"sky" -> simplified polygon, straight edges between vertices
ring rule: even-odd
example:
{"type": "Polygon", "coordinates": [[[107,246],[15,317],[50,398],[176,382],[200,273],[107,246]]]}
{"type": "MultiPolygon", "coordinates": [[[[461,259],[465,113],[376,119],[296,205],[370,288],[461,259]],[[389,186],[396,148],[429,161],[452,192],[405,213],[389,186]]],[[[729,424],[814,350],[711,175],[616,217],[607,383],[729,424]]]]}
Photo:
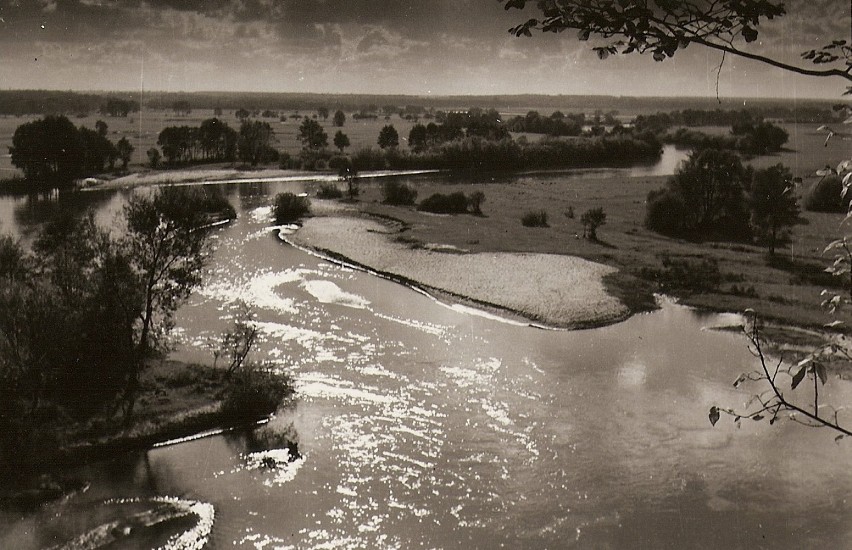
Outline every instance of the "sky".
{"type": "MultiPolygon", "coordinates": [[[[649,55],[615,56],[601,62],[591,49],[592,43],[578,41],[573,33],[535,35],[531,38],[514,38],[507,29],[537,14],[531,4],[525,11],[505,10],[499,0],[0,0],[0,89],[215,91],[313,92],[324,93],[388,93],[417,95],[496,94],[591,94],[633,96],[715,96],[721,54],[694,44],[665,62],[654,62],[649,55]]],[[[847,0],[794,0],[787,2],[788,15],[765,27],[749,50],[796,62],[801,52],[838,38],[850,40],[850,6],[847,0]]],[[[840,98],[846,84],[840,79],[805,77],[727,55],[719,77],[718,90],[721,97],[840,98]]]]}

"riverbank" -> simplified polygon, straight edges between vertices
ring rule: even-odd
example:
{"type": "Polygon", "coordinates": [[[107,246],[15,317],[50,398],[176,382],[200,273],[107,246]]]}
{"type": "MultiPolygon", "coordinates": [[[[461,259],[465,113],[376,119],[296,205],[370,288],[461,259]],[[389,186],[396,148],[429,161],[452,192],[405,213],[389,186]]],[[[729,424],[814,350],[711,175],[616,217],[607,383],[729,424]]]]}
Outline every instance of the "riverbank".
{"type": "MultiPolygon", "coordinates": [[[[466,177],[422,177],[408,179],[421,200],[435,193],[484,193],[483,215],[436,215],[405,207],[382,204],[381,183],[362,184],[360,200],[339,213],[341,203],[312,199],[314,215],[323,217],[322,221],[310,219],[294,238],[302,244],[330,251],[379,270],[393,272],[428,287],[468,284],[475,273],[482,278],[517,269],[509,263],[504,270],[495,263],[476,272],[451,267],[456,259],[481,254],[551,255],[557,258],[576,257],[609,267],[600,273],[604,289],[632,314],[655,308],[654,294],[661,292],[676,297],[681,303],[707,310],[738,313],[751,308],[776,324],[820,329],[834,319],[820,307],[822,289],[839,290],[843,282],[824,272],[827,261],[821,251],[837,232],[842,215],[802,212],[807,223],[794,227],[791,247],[780,249],[773,260],[768,259],[765,247],[747,243],[685,241],[661,236],[644,228],[645,198],[649,191],[663,187],[667,176],[632,177],[628,172],[582,173],[488,174],[466,177]],[[346,233],[354,227],[329,224],[328,217],[342,216],[384,221],[382,241],[364,245],[346,233]],[[581,213],[600,206],[608,216],[595,241],[582,237],[581,213]],[[525,212],[544,209],[548,214],[548,227],[524,227],[520,221],[525,212]],[[446,281],[423,270],[434,255],[446,258],[446,281]],[[406,254],[407,261],[374,255],[406,254]],[[454,270],[464,276],[461,281],[449,274],[454,270]]],[[[510,309],[532,313],[525,317],[540,320],[547,310],[516,303],[510,309]]],[[[565,287],[575,285],[574,278],[558,276],[558,269],[549,269],[554,285],[565,287]]],[[[360,227],[365,239],[376,239],[379,229],[360,227]]],[[[534,302],[545,300],[529,291],[525,298],[534,302]]],[[[602,319],[624,318],[608,312],[602,319]]],[[[490,295],[481,301],[494,304],[490,295]]],[[[520,282],[529,286],[530,277],[520,282]]]]}
{"type": "Polygon", "coordinates": [[[80,421],[65,414],[57,414],[34,425],[27,441],[21,441],[16,464],[5,464],[0,470],[0,507],[27,510],[85,485],[85,480],[69,477],[63,473],[69,468],[88,463],[116,458],[124,454],[199,435],[210,435],[234,428],[253,426],[267,418],[272,411],[255,412],[253,404],[247,403],[245,409],[251,412],[251,418],[243,418],[239,413],[223,408],[230,390],[238,380],[225,378],[225,369],[165,360],[148,368],[143,375],[132,422],[126,427],[119,414],[111,417],[101,414],[80,421]]]}

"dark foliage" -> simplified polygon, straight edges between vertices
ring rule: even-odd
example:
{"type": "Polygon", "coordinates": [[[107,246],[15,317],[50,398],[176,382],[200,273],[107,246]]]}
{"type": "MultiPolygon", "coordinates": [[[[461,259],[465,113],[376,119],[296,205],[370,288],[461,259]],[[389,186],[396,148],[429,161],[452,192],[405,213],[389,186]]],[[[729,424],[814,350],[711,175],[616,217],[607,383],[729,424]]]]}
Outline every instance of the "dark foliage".
{"type": "Polygon", "coordinates": [[[317,197],[323,199],[338,199],[343,197],[343,191],[340,189],[335,184],[331,183],[322,183],[317,193],[317,197]]]}
{"type": "Polygon", "coordinates": [[[752,176],[750,169],[745,168],[737,155],[733,153],[711,149],[694,152],[689,158],[668,181],[665,189],[649,194],[646,227],[652,230],[667,234],[693,238],[719,238],[737,240],[748,239],[751,235],[746,195],[752,176]]]}
{"type": "Polygon", "coordinates": [[[548,219],[547,212],[544,210],[539,210],[537,211],[529,211],[524,214],[521,219],[522,225],[528,227],[549,227],[547,219],[548,219]]]}
{"type": "Polygon", "coordinates": [[[661,260],[662,269],[643,268],[641,274],[644,278],[655,281],[662,292],[693,293],[711,292],[717,290],[723,280],[716,259],[702,259],[680,258],[665,256],[661,260]]]}
{"type": "Polygon", "coordinates": [[[387,180],[383,186],[383,201],[385,204],[398,205],[414,205],[417,195],[417,191],[411,187],[398,181],[392,180],[387,180]]]}
{"type": "Polygon", "coordinates": [[[288,192],[277,194],[274,201],[273,212],[277,225],[293,223],[310,212],[310,202],[307,197],[299,196],[288,192]]]}
{"type": "Polygon", "coordinates": [[[843,185],[840,177],[836,175],[831,175],[823,178],[817,182],[805,193],[803,203],[805,209],[809,211],[822,212],[838,212],[843,213],[847,212],[852,197],[852,193],[848,193],[844,196],[842,196],[843,185]]]}
{"type": "Polygon", "coordinates": [[[461,192],[454,192],[456,193],[446,194],[436,193],[425,199],[418,205],[418,210],[427,212],[451,214],[466,213],[468,210],[468,198],[461,192]]]}
{"type": "Polygon", "coordinates": [[[294,394],[292,379],[283,373],[274,372],[270,368],[261,366],[251,366],[242,370],[236,371],[232,382],[226,394],[220,410],[224,420],[229,423],[236,424],[244,424],[254,422],[277,411],[284,401],[294,394]]]}

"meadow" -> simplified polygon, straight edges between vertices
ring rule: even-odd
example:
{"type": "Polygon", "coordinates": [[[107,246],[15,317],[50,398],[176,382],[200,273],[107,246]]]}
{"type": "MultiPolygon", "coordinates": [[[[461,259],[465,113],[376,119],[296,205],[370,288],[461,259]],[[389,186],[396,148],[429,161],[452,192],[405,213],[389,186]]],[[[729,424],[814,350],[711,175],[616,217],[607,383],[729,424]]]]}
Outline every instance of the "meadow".
{"type": "MultiPolygon", "coordinates": [[[[593,171],[569,175],[563,172],[545,172],[514,175],[485,174],[461,178],[418,177],[411,180],[421,200],[435,193],[484,192],[483,215],[437,215],[417,211],[414,207],[401,207],[382,204],[381,180],[362,185],[361,208],[366,213],[400,220],[406,229],[398,236],[414,248],[439,243],[474,252],[522,252],[568,254],[618,267],[619,272],[606,278],[610,291],[635,310],[653,307],[652,292],[663,291],[680,297],[685,303],[719,311],[741,311],[751,307],[766,317],[791,325],[820,326],[832,320],[820,306],[822,289],[839,288],[841,282],[823,271],[831,260],[822,254],[826,245],[840,235],[843,215],[802,211],[802,224],[794,226],[789,245],[780,248],[770,263],[764,246],[739,242],[698,242],[665,237],[644,228],[647,192],[663,187],[667,177],[632,177],[628,174],[602,177],[593,171]],[[606,223],[598,231],[598,241],[584,239],[580,217],[586,210],[601,206],[607,214],[606,223]],[[543,210],[548,213],[548,227],[524,227],[520,221],[525,212],[543,210]],[[677,265],[681,265],[694,280],[671,281],[678,276],[677,265]]],[[[849,142],[834,140],[824,147],[824,134],[816,132],[817,124],[791,128],[791,148],[779,154],[753,158],[750,163],[758,168],[784,162],[802,182],[796,186],[800,196],[819,180],[814,171],[828,163],[835,164],[849,154],[849,142]]]]}

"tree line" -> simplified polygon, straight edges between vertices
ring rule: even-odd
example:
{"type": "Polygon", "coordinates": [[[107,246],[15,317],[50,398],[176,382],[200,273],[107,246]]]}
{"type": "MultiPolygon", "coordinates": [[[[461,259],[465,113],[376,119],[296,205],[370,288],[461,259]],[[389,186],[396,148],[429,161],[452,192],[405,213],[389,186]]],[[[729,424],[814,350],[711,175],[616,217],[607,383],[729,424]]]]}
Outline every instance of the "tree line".
{"type": "MultiPolygon", "coordinates": [[[[274,131],[268,122],[245,120],[241,123],[239,132],[233,129],[225,122],[217,118],[203,120],[199,127],[185,126],[170,126],[163,129],[159,134],[157,143],[168,165],[187,164],[202,162],[231,162],[238,160],[255,165],[259,163],[273,162],[278,160],[279,153],[274,147],[274,131]]],[[[155,150],[148,154],[153,165],[160,156],[155,150]]]]}
{"type": "Polygon", "coordinates": [[[98,121],[97,130],[92,130],[82,126],[77,128],[65,116],[50,116],[23,124],[16,129],[9,149],[12,164],[21,170],[27,180],[43,185],[66,186],[75,179],[103,172],[107,168],[112,170],[119,159],[122,163],[125,170],[133,152],[133,147],[127,139],[123,137],[115,145],[106,137],[108,129],[106,123],[98,121]]]}

